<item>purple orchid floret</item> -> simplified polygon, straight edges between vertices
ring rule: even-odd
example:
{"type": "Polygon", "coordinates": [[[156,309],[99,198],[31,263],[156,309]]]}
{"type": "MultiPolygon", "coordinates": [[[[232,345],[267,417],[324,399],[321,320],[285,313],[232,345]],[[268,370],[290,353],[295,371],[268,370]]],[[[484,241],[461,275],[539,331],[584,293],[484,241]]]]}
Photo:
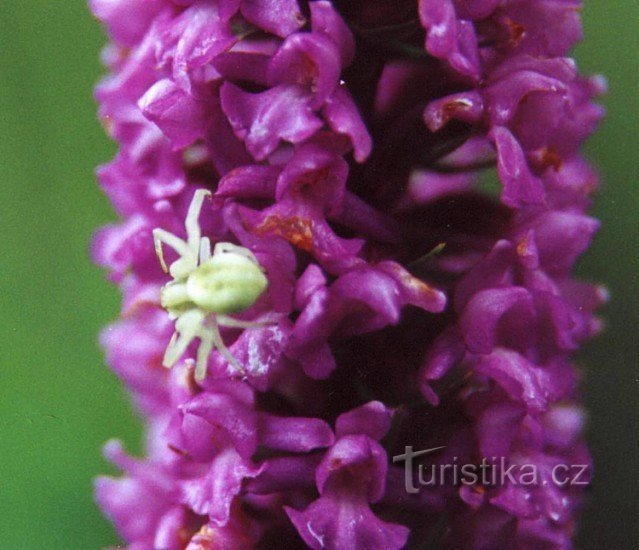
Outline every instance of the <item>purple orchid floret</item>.
{"type": "Polygon", "coordinates": [[[145,424],[145,458],[132,459],[116,441],[106,444],[105,455],[124,475],[96,480],[96,500],[129,548],[140,550],[287,548],[367,549],[436,548],[572,548],[578,511],[593,468],[583,439],[586,416],[579,403],[579,370],[571,360],[576,350],[602,328],[595,311],[607,300],[604,288],[574,279],[573,268],[599,227],[588,211],[598,176],[579,151],[604,114],[594,99],[606,89],[601,78],[582,78],[568,52],[582,36],[577,0],[90,0],[90,7],[111,36],[102,58],[110,73],[96,88],[100,120],[120,148],[115,160],[97,170],[100,183],[122,221],[97,232],[92,254],[123,292],[122,319],[104,330],[101,341],[110,366],[130,392],[145,424]],[[485,467],[490,460],[493,478],[458,479],[454,466],[485,467]],[[491,168],[500,185],[496,194],[484,184],[491,168]],[[505,474],[530,469],[531,484],[505,474]]]}

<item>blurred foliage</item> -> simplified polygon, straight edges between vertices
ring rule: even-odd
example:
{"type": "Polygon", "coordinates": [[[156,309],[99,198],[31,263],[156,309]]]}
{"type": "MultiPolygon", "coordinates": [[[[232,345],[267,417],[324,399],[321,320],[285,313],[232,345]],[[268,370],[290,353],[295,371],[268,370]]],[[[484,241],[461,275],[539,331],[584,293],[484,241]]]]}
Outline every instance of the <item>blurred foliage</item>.
{"type": "Polygon", "coordinates": [[[595,463],[595,475],[586,512],[582,518],[580,548],[594,549],[613,545],[621,549],[639,548],[639,400],[639,338],[636,332],[639,322],[639,188],[637,179],[639,164],[639,92],[639,1],[618,3],[602,0],[586,0],[583,12],[586,37],[575,53],[581,69],[585,73],[603,73],[609,82],[609,94],[602,100],[607,109],[606,121],[588,144],[588,154],[602,173],[602,188],[595,200],[594,215],[602,220],[602,227],[592,248],[580,264],[580,275],[591,280],[604,282],[611,292],[611,301],[602,313],[606,322],[606,331],[581,353],[581,362],[587,367],[583,383],[590,419],[588,438],[595,463]]]}
{"type": "MultiPolygon", "coordinates": [[[[3,330],[0,376],[0,548],[95,549],[116,543],[117,539],[92,502],[91,480],[98,472],[113,472],[100,456],[100,446],[113,435],[122,438],[130,449],[139,450],[139,428],[125,394],[107,368],[96,343],[98,331],[118,314],[119,294],[89,261],[87,251],[92,231],[114,217],[93,176],[95,166],[110,159],[115,150],[96,120],[91,87],[102,72],[97,54],[106,39],[81,0],[0,2],[0,243],[0,326],[3,330]]],[[[634,332],[639,324],[637,261],[639,192],[635,179],[639,165],[636,135],[639,118],[637,95],[639,2],[627,2],[617,7],[605,0],[589,0],[584,11],[587,39],[576,53],[584,71],[606,73],[610,83],[607,123],[589,145],[591,155],[601,168],[605,183],[595,210],[605,224],[594,247],[580,267],[584,277],[608,283],[614,298],[605,313],[609,330],[581,355],[587,371],[584,385],[591,416],[589,436],[597,467],[590,503],[583,520],[581,548],[595,548],[615,543],[621,549],[639,547],[637,522],[638,502],[638,338],[634,332]]]]}
{"type": "Polygon", "coordinates": [[[82,0],[0,2],[0,171],[0,325],[3,333],[0,365],[0,548],[98,549],[118,541],[93,503],[91,482],[96,473],[109,471],[100,454],[103,442],[116,435],[138,449],[137,421],[116,378],[107,370],[96,340],[99,330],[118,314],[119,294],[89,261],[88,247],[92,231],[113,217],[109,204],[96,185],[93,173],[96,166],[112,157],[114,150],[96,119],[91,88],[101,72],[98,53],[105,39],[82,0]]]}

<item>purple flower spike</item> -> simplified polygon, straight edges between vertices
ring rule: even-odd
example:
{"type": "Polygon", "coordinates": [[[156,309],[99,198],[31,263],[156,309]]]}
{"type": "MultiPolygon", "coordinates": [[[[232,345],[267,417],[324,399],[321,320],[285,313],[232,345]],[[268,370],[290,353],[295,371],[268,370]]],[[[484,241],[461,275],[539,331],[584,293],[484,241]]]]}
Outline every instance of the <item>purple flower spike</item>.
{"type": "Polygon", "coordinates": [[[443,548],[571,548],[592,465],[583,441],[585,414],[579,403],[579,374],[571,355],[602,328],[595,311],[607,300],[604,288],[574,279],[573,265],[587,249],[599,225],[587,213],[598,176],[579,151],[604,114],[593,100],[606,89],[602,78],[583,78],[567,54],[581,36],[578,0],[90,0],[91,9],[107,28],[111,42],[102,56],[110,74],[96,88],[100,120],[120,148],[115,160],[98,170],[99,182],[122,220],[97,232],[92,254],[123,292],[122,318],[101,333],[108,364],[126,386],[145,424],[145,457],[134,460],[116,443],[108,443],[104,453],[123,475],[96,479],[95,498],[130,549],[190,550],[272,548],[360,549],[443,548]],[[498,176],[499,192],[488,192],[479,173],[492,168],[498,176]]]}

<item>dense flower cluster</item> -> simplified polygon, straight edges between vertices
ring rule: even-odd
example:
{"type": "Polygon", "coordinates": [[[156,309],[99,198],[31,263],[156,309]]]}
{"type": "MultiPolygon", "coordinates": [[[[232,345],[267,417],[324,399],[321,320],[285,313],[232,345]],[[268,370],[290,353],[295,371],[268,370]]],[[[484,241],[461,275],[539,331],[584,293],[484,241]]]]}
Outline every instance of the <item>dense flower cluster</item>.
{"type": "Polygon", "coordinates": [[[586,214],[597,176],[578,151],[603,114],[591,100],[604,89],[601,80],[581,78],[566,54],[581,35],[578,0],[90,0],[91,8],[112,37],[103,58],[111,73],[97,88],[100,118],[121,149],[113,161],[98,171],[100,182],[123,221],[96,234],[93,254],[124,292],[122,320],[105,330],[102,339],[110,366],[131,392],[146,424],[146,458],[131,459],[115,441],[106,445],[106,454],[125,476],[96,480],[97,501],[133,549],[360,548],[448,547],[453,548],[570,548],[582,488],[549,482],[554,465],[590,463],[581,439],[584,417],[577,403],[578,374],[569,356],[600,327],[593,313],[606,297],[602,289],[572,279],[572,265],[587,247],[598,223],[586,214]],[[251,329],[225,328],[222,337],[246,374],[241,378],[220,352],[210,354],[206,377],[198,383],[194,375],[195,346],[169,371],[160,365],[174,325],[160,303],[160,289],[168,282],[154,251],[152,233],[157,227],[183,237],[186,212],[197,189],[213,192],[200,217],[202,233],[213,242],[233,242],[251,251],[268,278],[268,288],[246,313],[247,319],[268,317],[271,323],[251,329]],[[406,448],[446,448],[425,458],[423,464],[478,463],[485,457],[502,457],[510,464],[535,464],[543,479],[536,486],[443,483],[408,495],[403,465],[391,460],[406,448]],[[490,188],[493,166],[500,182],[499,197],[490,188]]]}

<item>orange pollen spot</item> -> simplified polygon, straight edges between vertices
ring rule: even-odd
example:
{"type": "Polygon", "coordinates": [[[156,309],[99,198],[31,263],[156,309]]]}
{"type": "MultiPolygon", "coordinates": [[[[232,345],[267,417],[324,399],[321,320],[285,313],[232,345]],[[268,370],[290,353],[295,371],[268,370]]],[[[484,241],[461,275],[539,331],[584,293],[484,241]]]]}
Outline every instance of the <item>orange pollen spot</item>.
{"type": "Polygon", "coordinates": [[[187,542],[190,542],[189,548],[193,548],[193,550],[214,550],[215,548],[214,540],[215,534],[214,530],[206,524],[189,540],[187,538],[187,542]]]}
{"type": "Polygon", "coordinates": [[[474,492],[481,495],[485,494],[485,489],[483,486],[479,485],[473,485],[472,488],[474,492]]]}
{"type": "Polygon", "coordinates": [[[445,124],[451,120],[457,113],[467,111],[472,108],[472,104],[470,101],[462,99],[457,99],[446,102],[443,106],[441,113],[442,123],[445,124]]]}
{"type": "Polygon", "coordinates": [[[526,255],[528,252],[528,248],[529,244],[527,238],[523,238],[518,244],[516,250],[517,250],[517,254],[522,257],[526,255]]]}
{"type": "Polygon", "coordinates": [[[403,284],[412,289],[417,293],[432,298],[437,295],[437,291],[430,286],[422,280],[414,276],[408,272],[402,269],[397,271],[402,280],[403,284]]]}
{"type": "Polygon", "coordinates": [[[277,235],[285,239],[298,248],[308,252],[312,251],[313,244],[312,221],[295,216],[289,218],[285,218],[275,215],[267,217],[265,221],[255,228],[257,234],[262,235],[270,233],[277,235]]]}
{"type": "Polygon", "coordinates": [[[509,18],[505,18],[505,22],[508,27],[508,31],[510,35],[509,40],[510,45],[514,48],[518,47],[522,40],[526,32],[525,27],[509,18]]]}
{"type": "Polygon", "coordinates": [[[421,294],[429,296],[435,296],[438,292],[429,285],[423,281],[414,277],[411,277],[411,283],[410,281],[411,286],[417,290],[421,294]]]}
{"type": "Polygon", "coordinates": [[[303,54],[301,57],[300,68],[300,72],[298,79],[299,84],[309,86],[313,92],[315,90],[317,81],[319,77],[319,72],[316,63],[309,57],[303,54]]]}
{"type": "Polygon", "coordinates": [[[563,162],[562,158],[559,155],[554,149],[550,148],[544,148],[541,153],[541,162],[544,169],[551,167],[557,172],[561,169],[563,162]]]}

